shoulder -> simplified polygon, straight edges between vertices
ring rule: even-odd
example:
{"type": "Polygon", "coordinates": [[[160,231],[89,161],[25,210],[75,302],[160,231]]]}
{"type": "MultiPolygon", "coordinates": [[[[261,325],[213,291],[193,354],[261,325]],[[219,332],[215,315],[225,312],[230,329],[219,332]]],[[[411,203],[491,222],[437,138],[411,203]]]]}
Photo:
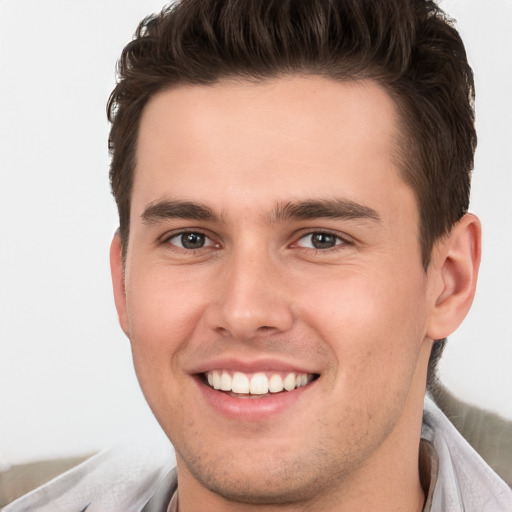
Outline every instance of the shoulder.
{"type": "Polygon", "coordinates": [[[431,443],[437,458],[438,473],[432,498],[432,511],[442,510],[447,511],[463,510],[467,512],[479,512],[485,510],[491,510],[495,512],[506,512],[512,510],[512,491],[508,486],[487,464],[462,436],[438,407],[427,397],[425,402],[422,432],[422,438],[431,443]]]}
{"type": "Polygon", "coordinates": [[[168,440],[166,444],[160,443],[129,443],[103,451],[48,483],[16,500],[4,508],[3,512],[84,512],[88,510],[99,512],[122,511],[127,512],[140,512],[144,506],[158,490],[175,465],[175,455],[168,440]]]}

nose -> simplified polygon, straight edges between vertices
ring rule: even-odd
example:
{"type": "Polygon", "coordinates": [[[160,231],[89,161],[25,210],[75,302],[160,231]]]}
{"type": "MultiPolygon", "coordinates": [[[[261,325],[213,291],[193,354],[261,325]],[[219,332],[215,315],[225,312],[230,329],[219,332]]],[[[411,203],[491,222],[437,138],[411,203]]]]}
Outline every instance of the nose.
{"type": "Polygon", "coordinates": [[[292,307],[287,290],[283,266],[265,250],[245,250],[241,249],[234,252],[225,260],[217,277],[218,288],[215,298],[210,305],[208,319],[210,327],[223,335],[242,340],[250,340],[262,335],[269,335],[284,332],[291,328],[294,322],[292,307]]]}

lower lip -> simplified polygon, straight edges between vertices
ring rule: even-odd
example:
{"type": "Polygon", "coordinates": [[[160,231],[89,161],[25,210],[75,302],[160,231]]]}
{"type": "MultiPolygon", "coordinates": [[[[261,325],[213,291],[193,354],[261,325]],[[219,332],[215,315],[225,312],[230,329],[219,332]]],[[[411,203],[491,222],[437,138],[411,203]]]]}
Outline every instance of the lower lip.
{"type": "Polygon", "coordinates": [[[232,396],[225,392],[215,390],[204,383],[200,377],[196,377],[196,381],[203,396],[208,404],[223,415],[234,419],[241,420],[256,421],[265,419],[283,412],[294,404],[304,396],[316,382],[316,380],[311,382],[307,385],[294,390],[261,396],[260,398],[240,398],[232,396]]]}

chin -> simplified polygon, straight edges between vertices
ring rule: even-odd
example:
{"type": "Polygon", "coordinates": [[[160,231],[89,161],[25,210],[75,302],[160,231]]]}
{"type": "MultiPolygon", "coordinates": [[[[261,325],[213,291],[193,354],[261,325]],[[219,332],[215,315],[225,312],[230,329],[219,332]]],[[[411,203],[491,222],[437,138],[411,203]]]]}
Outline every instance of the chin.
{"type": "Polygon", "coordinates": [[[241,473],[236,467],[229,467],[219,471],[215,471],[194,468],[193,474],[198,481],[211,492],[229,501],[247,504],[272,505],[281,505],[309,501],[322,491],[315,486],[314,482],[309,481],[309,475],[289,469],[280,468],[272,473],[264,469],[257,470],[253,467],[241,473]]]}
{"type": "Polygon", "coordinates": [[[340,475],[345,474],[347,468],[338,462],[335,469],[331,458],[325,452],[310,455],[295,449],[293,454],[262,449],[253,453],[236,450],[226,450],[223,455],[204,454],[200,457],[179,457],[181,464],[185,465],[187,470],[202,487],[230,502],[259,505],[281,505],[299,502],[311,502],[326,494],[330,486],[339,486],[340,475]]]}

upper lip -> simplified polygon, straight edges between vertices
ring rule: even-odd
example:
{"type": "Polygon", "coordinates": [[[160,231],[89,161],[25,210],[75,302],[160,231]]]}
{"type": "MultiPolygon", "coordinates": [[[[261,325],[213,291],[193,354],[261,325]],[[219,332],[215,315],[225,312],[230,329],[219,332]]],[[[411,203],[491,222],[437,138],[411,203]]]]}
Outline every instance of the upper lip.
{"type": "Polygon", "coordinates": [[[310,366],[290,362],[274,358],[262,358],[244,359],[233,357],[218,357],[197,364],[189,370],[189,374],[199,374],[216,369],[223,369],[227,370],[240,371],[244,373],[265,372],[278,371],[316,374],[321,373],[310,366]]]}

